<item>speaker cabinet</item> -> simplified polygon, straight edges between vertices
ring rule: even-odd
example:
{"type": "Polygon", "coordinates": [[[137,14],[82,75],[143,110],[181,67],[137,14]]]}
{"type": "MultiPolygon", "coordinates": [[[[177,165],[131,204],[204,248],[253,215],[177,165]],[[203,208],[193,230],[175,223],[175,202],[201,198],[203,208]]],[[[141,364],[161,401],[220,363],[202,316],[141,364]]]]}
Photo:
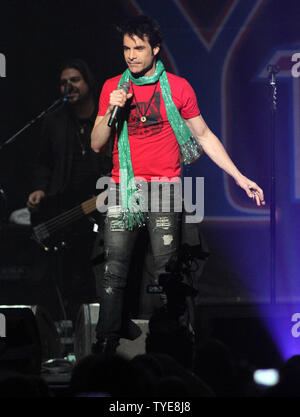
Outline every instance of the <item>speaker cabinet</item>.
{"type": "Polygon", "coordinates": [[[41,341],[37,324],[34,314],[29,306],[1,306],[0,309],[1,317],[6,319],[2,323],[5,321],[5,337],[1,337],[0,358],[0,365],[1,369],[6,369],[15,370],[19,372],[26,373],[39,374],[41,368],[42,354],[41,341]]]}
{"type": "MultiPolygon", "coordinates": [[[[75,328],[75,339],[74,343],[75,351],[75,355],[77,360],[91,353],[92,345],[96,340],[96,335],[95,331],[98,320],[100,304],[96,303],[84,304],[80,307],[76,321],[75,328]]],[[[131,340],[123,338],[120,339],[120,344],[117,350],[117,353],[123,354],[130,358],[134,357],[138,354],[145,354],[145,341],[148,330],[148,320],[140,320],[136,319],[132,321],[141,329],[141,333],[135,340],[131,340]]]]}
{"type": "Polygon", "coordinates": [[[49,313],[42,307],[38,305],[34,305],[30,307],[36,319],[37,325],[39,332],[41,342],[42,352],[42,359],[45,360],[53,358],[58,358],[62,357],[63,351],[60,336],[57,330],[56,326],[54,322],[51,318],[49,313]]]}
{"type": "Polygon", "coordinates": [[[59,337],[54,324],[45,310],[39,306],[21,305],[0,305],[1,323],[0,354],[0,367],[3,369],[13,369],[27,373],[39,373],[41,369],[41,364],[42,360],[61,356],[61,350],[59,337]]]}
{"type": "Polygon", "coordinates": [[[130,340],[125,338],[121,338],[120,340],[120,344],[117,350],[117,352],[126,356],[131,359],[137,355],[141,354],[145,354],[145,343],[147,334],[149,329],[148,328],[148,320],[135,319],[131,320],[140,328],[141,332],[141,334],[134,340],[130,340]]]}
{"type": "Polygon", "coordinates": [[[91,353],[92,345],[95,341],[95,330],[98,319],[99,313],[99,304],[95,303],[89,304],[83,304],[80,308],[76,320],[75,327],[74,348],[74,352],[77,360],[91,353]]]}

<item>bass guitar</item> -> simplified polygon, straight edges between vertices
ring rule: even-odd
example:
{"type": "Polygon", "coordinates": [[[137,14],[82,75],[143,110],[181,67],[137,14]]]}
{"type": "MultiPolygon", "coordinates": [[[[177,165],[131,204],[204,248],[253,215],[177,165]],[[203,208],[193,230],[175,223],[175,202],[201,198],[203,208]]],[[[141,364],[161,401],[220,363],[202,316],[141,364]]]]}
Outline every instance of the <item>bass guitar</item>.
{"type": "MultiPolygon", "coordinates": [[[[45,221],[41,222],[37,220],[42,218],[40,214],[32,214],[32,234],[31,238],[35,241],[46,251],[59,245],[58,240],[61,240],[60,232],[73,223],[90,214],[104,206],[107,195],[107,191],[103,191],[102,193],[87,200],[66,211],[63,212],[45,221]]],[[[48,203],[43,205],[50,205],[48,200],[48,203]]]]}

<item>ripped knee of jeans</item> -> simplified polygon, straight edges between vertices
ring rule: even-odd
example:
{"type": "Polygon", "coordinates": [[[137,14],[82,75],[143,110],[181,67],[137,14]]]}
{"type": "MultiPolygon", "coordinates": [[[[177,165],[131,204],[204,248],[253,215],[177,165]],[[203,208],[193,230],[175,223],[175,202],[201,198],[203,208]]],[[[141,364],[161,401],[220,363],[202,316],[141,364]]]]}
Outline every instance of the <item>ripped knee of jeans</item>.
{"type": "Polygon", "coordinates": [[[104,287],[104,290],[107,295],[113,295],[114,291],[113,292],[113,287],[111,286],[106,286],[108,287],[104,287]]]}
{"type": "Polygon", "coordinates": [[[114,261],[112,262],[108,262],[105,266],[103,279],[102,286],[107,294],[112,294],[114,291],[114,289],[118,289],[125,288],[127,279],[127,267],[123,263],[114,261]]]}
{"type": "Polygon", "coordinates": [[[170,233],[174,228],[172,221],[169,216],[163,216],[163,215],[156,218],[155,221],[154,229],[157,231],[161,231],[162,233],[161,237],[163,241],[163,245],[166,246],[170,246],[174,240],[174,238],[173,233],[170,233]]]}
{"type": "Polygon", "coordinates": [[[164,246],[170,246],[172,243],[174,239],[172,234],[166,234],[162,235],[162,237],[164,246]]]}

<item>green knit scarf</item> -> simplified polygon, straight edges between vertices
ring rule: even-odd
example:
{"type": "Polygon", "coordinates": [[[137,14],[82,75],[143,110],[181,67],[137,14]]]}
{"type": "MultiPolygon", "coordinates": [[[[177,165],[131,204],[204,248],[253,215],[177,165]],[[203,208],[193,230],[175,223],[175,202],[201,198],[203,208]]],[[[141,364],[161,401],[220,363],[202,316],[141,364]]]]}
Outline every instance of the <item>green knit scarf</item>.
{"type": "MultiPolygon", "coordinates": [[[[170,87],[165,69],[162,62],[159,59],[156,63],[156,69],[153,75],[135,78],[128,69],[123,73],[118,86],[125,82],[129,82],[129,78],[134,85],[144,85],[153,84],[159,81],[161,89],[162,96],[166,109],[168,120],[179,144],[184,163],[189,164],[200,156],[203,151],[201,146],[192,135],[191,132],[181,117],[172,99],[170,87]]],[[[135,225],[140,226],[144,224],[143,205],[142,197],[137,190],[132,166],[130,149],[128,137],[128,128],[126,120],[121,120],[117,126],[120,173],[120,181],[122,205],[122,221],[126,229],[132,230],[135,225]]]]}

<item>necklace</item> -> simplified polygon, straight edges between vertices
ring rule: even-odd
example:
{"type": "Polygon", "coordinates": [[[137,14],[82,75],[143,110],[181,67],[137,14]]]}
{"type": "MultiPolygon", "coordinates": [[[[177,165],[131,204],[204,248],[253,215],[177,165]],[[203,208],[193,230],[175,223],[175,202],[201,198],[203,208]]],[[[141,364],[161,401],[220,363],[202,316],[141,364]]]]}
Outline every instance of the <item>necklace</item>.
{"type": "Polygon", "coordinates": [[[158,84],[156,81],[154,91],[146,107],[146,109],[143,113],[137,101],[134,91],[133,84],[131,84],[133,93],[133,96],[135,100],[136,106],[140,115],[140,120],[143,124],[144,123],[147,121],[146,113],[147,115],[148,110],[153,99],[156,91],[157,85],[158,84]]]}
{"type": "Polygon", "coordinates": [[[79,144],[81,148],[81,153],[83,157],[86,153],[86,143],[84,133],[85,135],[85,128],[87,127],[86,123],[80,124],[77,120],[78,129],[76,130],[76,134],[79,144]]]}

